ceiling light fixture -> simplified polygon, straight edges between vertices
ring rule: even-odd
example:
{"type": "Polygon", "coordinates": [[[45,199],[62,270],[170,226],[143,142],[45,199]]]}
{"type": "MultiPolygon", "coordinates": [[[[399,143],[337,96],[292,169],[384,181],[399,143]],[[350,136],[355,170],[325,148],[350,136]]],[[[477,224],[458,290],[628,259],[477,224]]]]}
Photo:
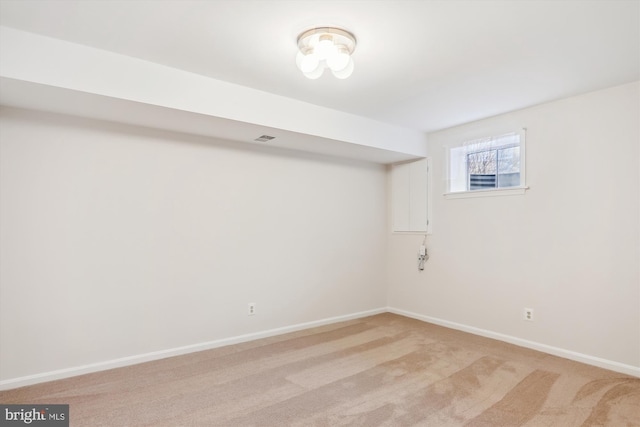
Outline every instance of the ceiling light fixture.
{"type": "Polygon", "coordinates": [[[323,73],[325,68],[329,68],[335,76],[340,79],[346,79],[352,74],[354,67],[354,63],[351,55],[354,51],[356,46],[356,40],[354,35],[347,31],[333,27],[320,27],[311,29],[300,34],[297,41],[299,50],[296,59],[296,64],[306,77],[310,79],[318,79],[323,73]]]}

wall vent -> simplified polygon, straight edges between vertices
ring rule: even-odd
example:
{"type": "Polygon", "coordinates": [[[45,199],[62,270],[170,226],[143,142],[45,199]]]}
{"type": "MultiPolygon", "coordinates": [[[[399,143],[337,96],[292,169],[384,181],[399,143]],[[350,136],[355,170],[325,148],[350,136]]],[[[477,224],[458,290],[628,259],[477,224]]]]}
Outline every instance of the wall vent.
{"type": "Polygon", "coordinates": [[[263,135],[255,139],[254,140],[254,141],[259,142],[267,142],[272,140],[276,138],[273,136],[265,135],[263,135]]]}

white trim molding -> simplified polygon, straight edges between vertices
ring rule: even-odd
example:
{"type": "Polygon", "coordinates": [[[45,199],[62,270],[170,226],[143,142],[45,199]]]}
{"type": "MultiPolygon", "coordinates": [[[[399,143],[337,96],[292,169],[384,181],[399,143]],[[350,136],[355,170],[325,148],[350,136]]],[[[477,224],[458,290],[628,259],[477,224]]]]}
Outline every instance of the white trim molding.
{"type": "Polygon", "coordinates": [[[0,391],[81,375],[167,358],[240,343],[284,334],[301,330],[365,317],[387,312],[386,307],[370,310],[303,323],[247,334],[185,346],[125,357],[107,361],[95,363],[15,378],[0,381],[0,391]]]}
{"type": "Polygon", "coordinates": [[[511,336],[415,313],[391,307],[380,308],[303,323],[196,344],[137,355],[106,361],[15,378],[0,381],[0,391],[91,373],[157,360],[240,343],[284,334],[301,330],[365,317],[388,312],[457,330],[502,341],[523,347],[540,351],[579,362],[622,373],[640,378],[640,367],[628,365],[547,345],[526,340],[511,336]]]}
{"type": "Polygon", "coordinates": [[[470,326],[428,316],[419,314],[396,308],[388,307],[388,312],[434,324],[484,337],[490,338],[553,355],[590,365],[640,378],[640,367],[625,364],[548,345],[523,339],[516,337],[470,326]]]}
{"type": "Polygon", "coordinates": [[[446,199],[475,198],[480,197],[510,196],[513,195],[522,195],[529,189],[528,185],[523,187],[519,187],[503,188],[484,190],[478,190],[455,192],[445,193],[443,194],[446,199]]]}

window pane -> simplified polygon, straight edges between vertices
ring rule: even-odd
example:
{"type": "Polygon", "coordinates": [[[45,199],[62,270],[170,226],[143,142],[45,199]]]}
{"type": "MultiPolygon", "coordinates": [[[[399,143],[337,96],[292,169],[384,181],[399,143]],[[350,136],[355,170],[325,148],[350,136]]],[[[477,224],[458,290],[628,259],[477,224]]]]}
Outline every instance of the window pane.
{"type": "Polygon", "coordinates": [[[467,159],[467,167],[469,179],[468,186],[468,190],[479,190],[483,189],[496,188],[497,150],[484,150],[468,154],[467,159]]]}
{"type": "Polygon", "coordinates": [[[498,174],[497,187],[512,187],[520,185],[520,146],[515,147],[510,147],[497,150],[497,154],[498,160],[497,159],[498,174]]]}
{"type": "Polygon", "coordinates": [[[498,177],[498,187],[502,188],[507,187],[516,187],[520,186],[520,174],[518,171],[517,173],[499,174],[498,177]]]}
{"type": "Polygon", "coordinates": [[[477,152],[468,154],[468,174],[496,174],[496,150],[487,150],[485,151],[477,152]]]}
{"type": "Polygon", "coordinates": [[[471,174],[469,184],[469,190],[473,191],[474,190],[488,189],[492,188],[496,188],[496,174],[471,174]]]}
{"type": "Polygon", "coordinates": [[[524,132],[514,132],[501,135],[469,140],[448,148],[448,168],[447,175],[449,192],[462,192],[474,190],[503,188],[524,186],[524,163],[520,164],[524,159],[524,132]]]}
{"type": "Polygon", "coordinates": [[[520,171],[520,146],[505,148],[498,150],[498,173],[512,173],[520,171]]]}

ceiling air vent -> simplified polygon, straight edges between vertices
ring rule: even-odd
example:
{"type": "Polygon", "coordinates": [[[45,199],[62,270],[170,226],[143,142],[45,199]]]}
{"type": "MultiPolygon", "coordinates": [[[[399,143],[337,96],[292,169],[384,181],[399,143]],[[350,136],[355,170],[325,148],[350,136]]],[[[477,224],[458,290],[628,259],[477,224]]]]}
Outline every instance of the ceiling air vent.
{"type": "Polygon", "coordinates": [[[254,140],[254,141],[259,142],[267,142],[272,140],[276,138],[273,136],[265,135],[263,135],[255,139],[254,140]]]}

